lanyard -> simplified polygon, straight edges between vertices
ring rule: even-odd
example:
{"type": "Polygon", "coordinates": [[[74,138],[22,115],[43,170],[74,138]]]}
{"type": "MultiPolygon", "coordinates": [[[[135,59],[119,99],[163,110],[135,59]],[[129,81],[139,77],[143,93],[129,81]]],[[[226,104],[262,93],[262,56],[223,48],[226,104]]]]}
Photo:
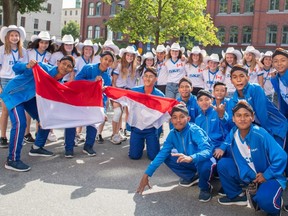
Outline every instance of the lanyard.
{"type": "Polygon", "coordinates": [[[39,62],[38,59],[38,55],[41,56],[43,56],[40,62],[43,62],[45,58],[46,54],[47,51],[46,51],[42,54],[39,53],[37,49],[35,49],[36,55],[36,61],[39,62]]]}
{"type": "Polygon", "coordinates": [[[208,73],[209,85],[210,83],[209,91],[211,92],[212,91],[212,87],[214,83],[215,78],[218,71],[218,70],[214,73],[209,70],[208,73]],[[211,82],[210,73],[213,74],[213,79],[211,82]]]}
{"type": "Polygon", "coordinates": [[[266,70],[265,69],[263,70],[267,72],[267,75],[264,77],[264,81],[263,86],[265,84],[268,79],[269,75],[271,70],[269,69],[268,71],[266,70]]]}
{"type": "Polygon", "coordinates": [[[12,50],[11,54],[12,52],[12,55],[14,64],[16,64],[20,58],[20,56],[17,48],[16,50],[12,50]],[[17,61],[13,53],[17,53],[18,51],[18,56],[17,61]]]}

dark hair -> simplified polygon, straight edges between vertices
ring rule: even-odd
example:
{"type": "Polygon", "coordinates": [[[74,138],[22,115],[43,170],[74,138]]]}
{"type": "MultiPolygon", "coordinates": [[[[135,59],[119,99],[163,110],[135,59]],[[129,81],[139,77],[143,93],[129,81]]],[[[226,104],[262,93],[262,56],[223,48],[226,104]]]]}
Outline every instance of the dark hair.
{"type": "Polygon", "coordinates": [[[219,85],[220,87],[220,85],[225,87],[225,88],[227,91],[227,87],[225,83],[217,81],[213,86],[213,89],[214,91],[215,87],[219,85]]]}
{"type": "Polygon", "coordinates": [[[245,69],[243,65],[237,64],[233,66],[230,73],[231,76],[233,72],[234,74],[234,72],[239,70],[242,71],[248,75],[248,70],[246,68],[245,69]]]}
{"type": "MultiPolygon", "coordinates": [[[[58,51],[62,52],[64,56],[68,54],[67,53],[65,49],[64,48],[64,43],[62,43],[60,47],[59,47],[57,51],[58,51]]],[[[80,54],[76,48],[74,44],[73,43],[73,48],[72,53],[78,56],[80,56],[80,54]]]]}
{"type": "MultiPolygon", "coordinates": [[[[42,40],[40,39],[36,39],[33,43],[31,40],[31,44],[30,42],[27,48],[34,49],[38,49],[39,47],[39,42],[42,40]]],[[[51,53],[51,54],[55,52],[55,46],[53,45],[51,39],[49,42],[49,45],[47,49],[46,50],[51,53]]]]}
{"type": "Polygon", "coordinates": [[[73,56],[71,55],[65,55],[67,56],[63,56],[60,60],[60,62],[64,60],[69,60],[72,64],[73,68],[75,65],[75,60],[73,56]]]}
{"type": "Polygon", "coordinates": [[[209,91],[201,89],[197,94],[197,100],[202,96],[206,96],[212,99],[213,98],[215,97],[209,92],[209,91]]]}
{"type": "Polygon", "coordinates": [[[115,56],[111,51],[107,50],[102,53],[100,55],[101,58],[107,55],[111,56],[114,62],[115,60],[115,56]]]}
{"type": "Polygon", "coordinates": [[[273,59],[276,55],[282,55],[288,58],[288,51],[282,48],[277,48],[274,52],[272,56],[273,59]]]}
{"type": "Polygon", "coordinates": [[[243,108],[247,110],[253,115],[254,113],[254,111],[252,107],[247,101],[242,100],[240,101],[236,104],[232,110],[233,115],[233,117],[235,113],[241,108],[243,108]]]}
{"type": "Polygon", "coordinates": [[[153,67],[149,67],[145,69],[144,74],[148,72],[149,72],[155,75],[156,78],[157,76],[157,72],[155,68],[153,67]]]}
{"type": "Polygon", "coordinates": [[[191,87],[193,87],[191,80],[186,77],[182,77],[184,78],[181,78],[178,85],[180,86],[182,82],[188,82],[191,87]]]}
{"type": "Polygon", "coordinates": [[[172,116],[174,112],[175,112],[179,111],[183,113],[184,115],[189,116],[189,112],[186,106],[180,103],[176,105],[172,108],[170,115],[172,116]]]}
{"type": "MultiPolygon", "coordinates": [[[[147,58],[145,59],[144,60],[142,64],[141,64],[137,70],[137,74],[138,72],[140,77],[141,77],[143,73],[146,66],[146,62],[147,58]]],[[[153,57],[153,65],[152,68],[155,64],[155,60],[153,57]]]]}

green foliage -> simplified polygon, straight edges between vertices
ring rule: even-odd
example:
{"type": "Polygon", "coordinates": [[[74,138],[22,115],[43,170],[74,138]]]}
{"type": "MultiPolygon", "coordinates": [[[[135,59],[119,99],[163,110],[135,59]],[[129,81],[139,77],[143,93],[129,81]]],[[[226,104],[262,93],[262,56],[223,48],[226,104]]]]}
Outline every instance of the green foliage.
{"type": "Polygon", "coordinates": [[[63,36],[66,34],[70,34],[72,35],[74,39],[79,38],[80,34],[80,28],[79,24],[74,21],[72,21],[68,22],[62,29],[61,34],[63,36]]]}
{"type": "Polygon", "coordinates": [[[18,9],[21,14],[27,13],[30,12],[39,12],[43,10],[46,10],[46,8],[41,5],[43,3],[47,1],[45,0],[14,0],[16,5],[18,5],[18,9]]]}
{"type": "Polygon", "coordinates": [[[144,42],[152,42],[157,44],[161,44],[168,40],[178,38],[182,35],[186,36],[200,42],[204,45],[209,45],[216,44],[220,45],[220,41],[217,39],[216,34],[217,28],[215,28],[209,14],[204,14],[206,7],[206,0],[130,0],[129,5],[118,13],[114,18],[106,22],[114,32],[121,32],[130,36],[130,42],[140,41],[144,42]]]}

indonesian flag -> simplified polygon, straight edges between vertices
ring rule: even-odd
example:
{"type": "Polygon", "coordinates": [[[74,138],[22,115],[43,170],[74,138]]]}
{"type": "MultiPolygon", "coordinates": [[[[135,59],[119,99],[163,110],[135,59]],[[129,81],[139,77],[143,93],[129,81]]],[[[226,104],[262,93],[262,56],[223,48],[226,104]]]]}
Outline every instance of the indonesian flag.
{"type": "Polygon", "coordinates": [[[57,81],[47,73],[37,64],[33,68],[36,87],[36,96],[38,112],[41,125],[43,129],[70,128],[80,126],[84,126],[103,123],[105,117],[102,96],[102,81],[93,82],[89,81],[73,81],[62,84],[57,81]]]}
{"type": "Polygon", "coordinates": [[[108,97],[119,103],[123,106],[127,106],[129,111],[128,120],[129,126],[136,127],[141,130],[153,127],[158,128],[162,126],[162,124],[170,119],[170,115],[169,113],[174,105],[178,104],[179,102],[175,100],[170,98],[166,98],[158,96],[150,95],[133,91],[127,90],[111,87],[107,87],[104,92],[108,97]]]}

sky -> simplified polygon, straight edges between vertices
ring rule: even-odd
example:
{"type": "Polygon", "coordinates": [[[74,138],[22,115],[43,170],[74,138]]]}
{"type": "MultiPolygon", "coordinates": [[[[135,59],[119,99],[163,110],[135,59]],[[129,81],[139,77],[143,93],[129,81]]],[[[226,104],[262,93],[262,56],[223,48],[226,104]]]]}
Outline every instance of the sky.
{"type": "Polygon", "coordinates": [[[63,0],[63,8],[71,8],[75,7],[75,0],[63,0]]]}

